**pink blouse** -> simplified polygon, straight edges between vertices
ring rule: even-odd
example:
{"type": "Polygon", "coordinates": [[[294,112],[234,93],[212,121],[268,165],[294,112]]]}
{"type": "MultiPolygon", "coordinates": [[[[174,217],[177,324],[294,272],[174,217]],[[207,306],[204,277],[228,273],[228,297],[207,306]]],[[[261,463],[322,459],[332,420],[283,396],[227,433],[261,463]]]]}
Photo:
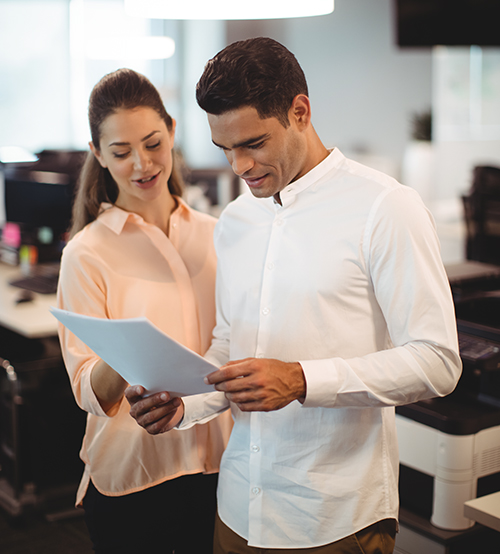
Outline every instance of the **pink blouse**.
{"type": "MultiPolygon", "coordinates": [[[[88,225],[69,242],[63,252],[58,292],[58,307],[81,314],[114,319],[144,316],[170,336],[202,356],[209,347],[215,322],[215,281],[216,259],[213,243],[214,218],[191,209],[178,198],[178,208],[171,214],[169,237],[136,214],[127,212],[109,204],[102,204],[103,211],[96,220],[88,225]]],[[[85,464],[85,470],[77,495],[77,505],[82,503],[90,478],[101,493],[111,496],[129,494],[186,474],[217,472],[222,453],[227,443],[232,425],[230,413],[226,412],[210,422],[185,431],[176,430],[157,436],[149,435],[129,414],[129,405],[125,397],[105,414],[90,385],[91,371],[99,358],[82,342],[60,324],[59,333],[63,356],[77,404],[88,413],[86,431],[80,455],[85,464]]]]}

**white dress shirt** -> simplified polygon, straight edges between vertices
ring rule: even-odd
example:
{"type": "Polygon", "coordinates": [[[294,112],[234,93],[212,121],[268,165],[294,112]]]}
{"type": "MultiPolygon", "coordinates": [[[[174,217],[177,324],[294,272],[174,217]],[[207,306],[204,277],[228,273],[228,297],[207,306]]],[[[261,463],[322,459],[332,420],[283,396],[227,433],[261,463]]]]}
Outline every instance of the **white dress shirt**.
{"type": "MultiPolygon", "coordinates": [[[[304,404],[295,401],[279,411],[244,413],[231,404],[235,425],[222,461],[219,485],[219,514],[224,523],[254,546],[265,548],[306,548],[332,543],[381,519],[398,517],[397,481],[399,465],[394,406],[451,393],[461,372],[453,304],[433,221],[417,193],[383,174],[347,159],[335,148],[325,160],[281,192],[282,207],[271,198],[261,200],[245,193],[227,207],[216,226],[215,241],[218,258],[217,287],[217,323],[211,348],[205,357],[218,365],[247,357],[262,357],[301,362],[308,390],[304,404]]],[[[206,420],[229,405],[222,393],[185,398],[186,412],[182,428],[206,420]]]]}

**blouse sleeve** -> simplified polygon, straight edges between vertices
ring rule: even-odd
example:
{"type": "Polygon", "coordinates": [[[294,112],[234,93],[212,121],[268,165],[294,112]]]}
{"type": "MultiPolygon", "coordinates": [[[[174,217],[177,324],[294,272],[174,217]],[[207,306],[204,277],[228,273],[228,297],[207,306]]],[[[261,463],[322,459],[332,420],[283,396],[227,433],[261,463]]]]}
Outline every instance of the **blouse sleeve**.
{"type": "MultiPolygon", "coordinates": [[[[104,280],[101,273],[99,261],[89,248],[80,242],[77,237],[71,240],[63,251],[57,295],[57,304],[59,308],[80,314],[103,318],[107,318],[104,280]]],[[[59,324],[58,331],[62,350],[62,354],[76,401],[80,408],[92,414],[100,416],[113,416],[118,410],[118,404],[105,413],[92,389],[90,379],[93,368],[100,358],[79,339],[61,324],[59,324]]]]}

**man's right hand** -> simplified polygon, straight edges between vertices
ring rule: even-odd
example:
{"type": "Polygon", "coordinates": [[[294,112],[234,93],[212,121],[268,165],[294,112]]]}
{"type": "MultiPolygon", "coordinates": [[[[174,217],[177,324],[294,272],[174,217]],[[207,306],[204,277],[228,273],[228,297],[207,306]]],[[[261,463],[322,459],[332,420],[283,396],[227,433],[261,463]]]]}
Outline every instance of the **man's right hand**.
{"type": "Polygon", "coordinates": [[[145,390],[142,386],[135,385],[128,387],[125,391],[125,395],[131,407],[129,414],[136,420],[136,422],[150,434],[155,435],[169,431],[179,424],[184,415],[184,404],[179,397],[171,398],[168,392],[157,393],[147,397],[143,397],[145,390]]]}

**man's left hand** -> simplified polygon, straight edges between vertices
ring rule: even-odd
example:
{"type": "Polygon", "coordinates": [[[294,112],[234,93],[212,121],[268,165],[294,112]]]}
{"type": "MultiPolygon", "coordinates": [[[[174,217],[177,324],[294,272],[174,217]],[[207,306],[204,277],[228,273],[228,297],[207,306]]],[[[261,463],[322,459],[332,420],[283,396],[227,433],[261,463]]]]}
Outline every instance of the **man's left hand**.
{"type": "Polygon", "coordinates": [[[271,411],[281,409],[294,400],[304,401],[306,390],[306,385],[302,367],[298,362],[288,363],[273,359],[248,358],[229,362],[218,370],[208,375],[205,380],[209,384],[213,384],[216,390],[225,392],[227,399],[234,403],[243,411],[271,411]]]}

